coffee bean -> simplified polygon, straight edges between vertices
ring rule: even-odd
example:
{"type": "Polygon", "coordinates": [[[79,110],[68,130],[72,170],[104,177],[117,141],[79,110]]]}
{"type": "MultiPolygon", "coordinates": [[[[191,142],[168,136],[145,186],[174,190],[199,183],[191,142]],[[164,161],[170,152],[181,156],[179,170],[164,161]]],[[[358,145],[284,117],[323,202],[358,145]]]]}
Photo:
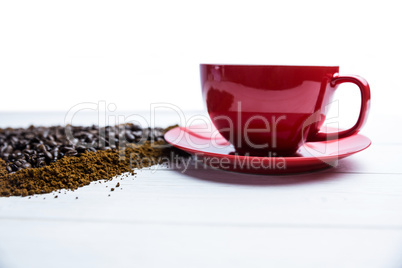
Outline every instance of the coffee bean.
{"type": "Polygon", "coordinates": [[[142,131],[133,131],[132,134],[137,138],[138,137],[142,137],[142,131]]]}
{"type": "MultiPolygon", "coordinates": [[[[46,145],[53,147],[56,147],[57,145],[57,143],[53,140],[47,140],[46,143],[46,145]]],[[[51,135],[50,137],[52,137],[51,135]]]]}
{"type": "Polygon", "coordinates": [[[50,152],[46,151],[44,153],[47,159],[49,160],[53,160],[53,156],[50,152]]]}
{"type": "Polygon", "coordinates": [[[85,151],[87,149],[86,146],[82,145],[78,145],[76,148],[76,150],[81,151],[85,151]]]}
{"type": "Polygon", "coordinates": [[[8,172],[12,172],[12,168],[8,165],[7,164],[6,169],[8,172]]]}
{"type": "Polygon", "coordinates": [[[132,124],[128,124],[131,126],[131,131],[138,131],[142,130],[140,126],[132,124]]]}
{"type": "Polygon", "coordinates": [[[12,144],[16,144],[18,142],[18,138],[14,136],[13,135],[10,139],[10,140],[12,144]]]}
{"type": "Polygon", "coordinates": [[[22,168],[31,168],[32,167],[30,163],[26,162],[27,163],[23,163],[22,168]]]}
{"type": "Polygon", "coordinates": [[[73,149],[68,151],[64,154],[67,156],[74,156],[78,155],[78,152],[75,150],[73,149]]]}
{"type": "Polygon", "coordinates": [[[127,140],[127,141],[131,142],[135,140],[135,136],[131,133],[129,132],[125,132],[125,136],[127,140]]]}
{"type": "Polygon", "coordinates": [[[33,133],[28,132],[24,134],[24,137],[29,140],[32,140],[35,136],[35,134],[33,133]]]}
{"type": "Polygon", "coordinates": [[[66,153],[66,152],[74,150],[74,148],[69,146],[62,146],[61,149],[62,152],[66,153]]]}
{"type": "Polygon", "coordinates": [[[31,143],[40,143],[41,141],[38,137],[34,136],[31,140],[31,143]]]}
{"type": "Polygon", "coordinates": [[[45,160],[40,160],[38,159],[36,166],[39,167],[45,166],[46,164],[45,160]]]}
{"type": "Polygon", "coordinates": [[[28,155],[33,154],[33,150],[29,149],[24,149],[22,152],[26,154],[30,154],[28,155]]]}
{"type": "Polygon", "coordinates": [[[8,154],[12,153],[13,149],[12,145],[8,145],[6,149],[5,148],[4,153],[8,153],[8,154]]]}
{"type": "Polygon", "coordinates": [[[6,149],[8,144],[4,141],[2,140],[4,139],[0,139],[3,141],[0,141],[2,144],[0,147],[0,154],[4,153],[4,152],[6,149]]]}
{"type": "Polygon", "coordinates": [[[37,146],[37,150],[40,152],[42,152],[46,151],[46,148],[44,144],[40,144],[37,146]]]}

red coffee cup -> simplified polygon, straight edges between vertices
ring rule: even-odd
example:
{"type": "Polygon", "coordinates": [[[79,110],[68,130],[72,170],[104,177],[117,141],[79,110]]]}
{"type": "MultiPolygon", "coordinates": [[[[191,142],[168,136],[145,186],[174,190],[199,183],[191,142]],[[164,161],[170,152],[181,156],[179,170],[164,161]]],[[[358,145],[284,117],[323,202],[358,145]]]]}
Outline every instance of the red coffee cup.
{"type": "Polygon", "coordinates": [[[370,89],[366,80],[358,76],[339,76],[339,66],[296,66],[274,65],[240,65],[200,64],[202,92],[210,118],[217,129],[235,148],[238,153],[254,155],[289,156],[293,154],[307,141],[319,141],[344,138],[353,135],[359,131],[366,121],[370,103],[370,89]],[[339,85],[347,82],[354,83],[361,89],[361,105],[360,114],[355,125],[349,129],[334,133],[319,132],[326,118],[326,109],[339,85]]]}

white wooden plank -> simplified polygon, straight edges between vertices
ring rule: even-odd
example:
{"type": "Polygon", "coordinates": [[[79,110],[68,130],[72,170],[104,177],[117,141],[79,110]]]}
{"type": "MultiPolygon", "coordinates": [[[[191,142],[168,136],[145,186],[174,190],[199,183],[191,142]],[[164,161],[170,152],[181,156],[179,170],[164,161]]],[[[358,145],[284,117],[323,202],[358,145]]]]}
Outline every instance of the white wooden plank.
{"type": "Polygon", "coordinates": [[[0,266],[17,268],[34,267],[143,267],[290,267],[329,268],[334,267],[397,268],[401,265],[402,230],[369,230],[321,228],[261,228],[224,226],[203,226],[113,223],[45,221],[2,220],[0,231],[0,266]]]}
{"type": "Polygon", "coordinates": [[[323,172],[293,176],[260,176],[208,170],[191,170],[184,174],[174,171],[162,171],[154,173],[149,170],[140,171],[135,179],[115,180],[107,183],[108,188],[103,184],[96,183],[73,192],[59,194],[57,199],[51,194],[30,198],[11,197],[0,199],[0,219],[57,219],[61,220],[123,222],[175,223],[216,225],[279,226],[349,226],[364,228],[402,228],[402,175],[394,174],[383,175],[371,174],[348,174],[323,172]],[[114,187],[118,180],[123,188],[110,193],[110,187],[114,187]]]}

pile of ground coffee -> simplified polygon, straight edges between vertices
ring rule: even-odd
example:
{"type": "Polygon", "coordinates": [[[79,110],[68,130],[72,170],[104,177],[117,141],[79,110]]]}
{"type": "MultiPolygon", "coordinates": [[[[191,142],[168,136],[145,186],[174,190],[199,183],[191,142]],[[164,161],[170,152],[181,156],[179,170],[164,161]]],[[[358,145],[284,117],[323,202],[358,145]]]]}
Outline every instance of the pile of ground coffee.
{"type": "Polygon", "coordinates": [[[156,164],[165,155],[177,150],[169,146],[163,146],[167,144],[163,138],[164,130],[160,128],[152,129],[142,129],[135,125],[129,124],[121,126],[101,128],[95,126],[89,127],[30,127],[26,129],[0,129],[0,196],[22,196],[46,193],[62,189],[75,189],[97,180],[110,180],[115,176],[127,172],[133,173],[135,168],[141,168],[156,164]]]}

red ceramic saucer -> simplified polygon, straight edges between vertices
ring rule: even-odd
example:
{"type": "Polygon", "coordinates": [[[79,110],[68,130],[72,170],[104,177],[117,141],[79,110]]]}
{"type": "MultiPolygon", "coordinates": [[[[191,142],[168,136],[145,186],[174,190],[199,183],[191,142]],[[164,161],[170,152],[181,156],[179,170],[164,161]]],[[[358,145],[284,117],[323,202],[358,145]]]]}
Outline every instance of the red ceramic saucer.
{"type": "MultiPolygon", "coordinates": [[[[218,132],[213,125],[197,125],[189,127],[177,127],[168,131],[164,136],[167,142],[178,148],[195,155],[197,160],[202,162],[214,168],[231,171],[247,173],[264,174],[286,174],[311,171],[331,167],[337,166],[339,159],[346,157],[361,151],[369,147],[371,143],[370,139],[360,134],[356,134],[342,139],[316,142],[310,142],[306,143],[300,148],[295,156],[287,157],[279,157],[275,155],[267,155],[266,157],[246,155],[236,155],[233,146],[225,139],[218,132]]],[[[329,127],[326,132],[332,132],[329,127]]]]}

